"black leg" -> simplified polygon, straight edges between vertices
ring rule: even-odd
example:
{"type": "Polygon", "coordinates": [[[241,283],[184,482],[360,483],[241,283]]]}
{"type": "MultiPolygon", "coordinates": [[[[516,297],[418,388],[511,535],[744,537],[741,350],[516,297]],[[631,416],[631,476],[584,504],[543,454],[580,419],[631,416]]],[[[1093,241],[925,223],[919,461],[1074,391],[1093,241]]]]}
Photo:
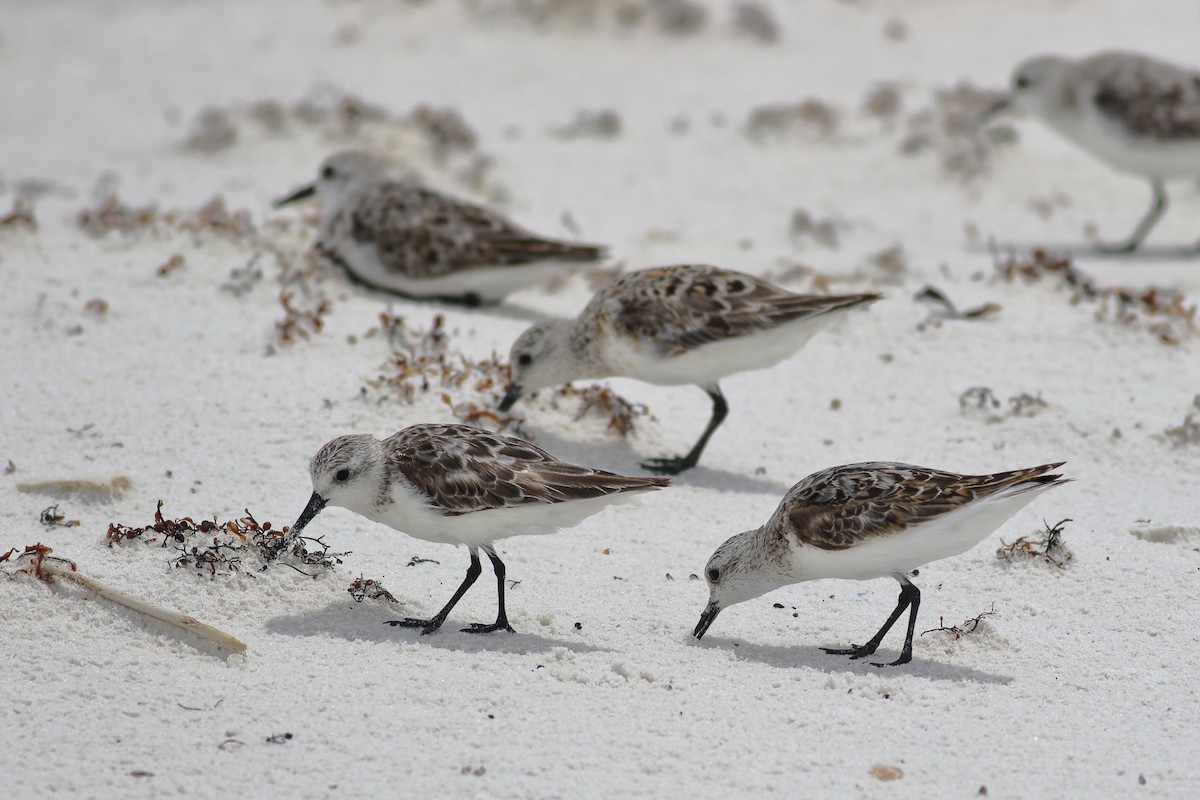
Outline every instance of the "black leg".
{"type": "Polygon", "coordinates": [[[858,659],[874,654],[884,637],[906,609],[910,609],[906,640],[900,657],[895,661],[888,664],[874,664],[878,666],[899,665],[912,661],[912,642],[920,599],[920,590],[905,577],[897,576],[901,589],[896,608],[878,632],[865,645],[848,649],[822,648],[826,653],[837,655],[848,655],[852,659],[858,659]]]}
{"type": "Polygon", "coordinates": [[[672,457],[652,458],[642,462],[641,467],[649,471],[664,474],[675,475],[695,466],[712,435],[728,415],[728,404],[718,385],[704,389],[713,402],[713,412],[707,427],[689,453],[682,457],[672,457]]]}
{"type": "Polygon", "coordinates": [[[1152,185],[1154,196],[1151,207],[1130,236],[1122,242],[1111,244],[1099,244],[1098,248],[1101,252],[1113,254],[1131,253],[1139,247],[1149,232],[1159,220],[1167,206],[1167,198],[1163,181],[1154,178],[1152,185]]]}
{"type": "Polygon", "coordinates": [[[449,613],[481,574],[481,565],[476,548],[470,547],[470,563],[464,580],[447,604],[433,618],[426,620],[411,618],[388,621],[384,624],[402,627],[413,627],[422,629],[422,634],[429,634],[437,630],[443,623],[449,613]]]}
{"type": "Polygon", "coordinates": [[[487,545],[484,549],[492,563],[497,581],[498,603],[498,615],[496,620],[493,624],[473,623],[462,631],[472,633],[485,633],[500,630],[505,630],[509,632],[515,632],[507,620],[505,601],[505,579],[506,571],[505,566],[492,547],[487,545]]]}

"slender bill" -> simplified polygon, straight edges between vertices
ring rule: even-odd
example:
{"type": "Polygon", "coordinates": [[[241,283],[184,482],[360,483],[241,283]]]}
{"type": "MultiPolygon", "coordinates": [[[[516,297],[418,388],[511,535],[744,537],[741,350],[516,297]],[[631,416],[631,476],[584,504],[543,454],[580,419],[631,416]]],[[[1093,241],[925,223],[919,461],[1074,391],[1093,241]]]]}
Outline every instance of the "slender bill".
{"type": "Polygon", "coordinates": [[[297,190],[291,194],[273,203],[275,208],[280,208],[295,202],[307,199],[314,196],[316,191],[316,184],[309,184],[297,190]]]}
{"type": "Polygon", "coordinates": [[[503,413],[506,413],[522,395],[522,389],[517,383],[513,382],[510,385],[504,397],[498,406],[498,410],[503,413]]]}
{"type": "Polygon", "coordinates": [[[710,601],[702,614],[698,623],[693,631],[693,635],[698,639],[702,638],[721,611],[721,607],[714,601],[710,601]]]}
{"type": "Polygon", "coordinates": [[[285,536],[285,548],[290,546],[296,539],[307,525],[327,504],[327,500],[315,492],[311,496],[306,508],[302,512],[296,522],[285,536]]]}

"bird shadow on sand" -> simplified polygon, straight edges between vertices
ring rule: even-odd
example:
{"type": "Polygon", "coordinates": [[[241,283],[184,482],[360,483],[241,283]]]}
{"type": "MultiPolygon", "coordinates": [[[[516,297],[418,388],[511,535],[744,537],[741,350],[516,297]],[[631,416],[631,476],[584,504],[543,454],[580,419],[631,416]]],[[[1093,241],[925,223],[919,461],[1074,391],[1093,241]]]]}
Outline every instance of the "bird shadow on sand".
{"type": "Polygon", "coordinates": [[[362,293],[370,296],[389,306],[397,302],[435,311],[459,311],[534,324],[556,318],[537,310],[505,301],[499,304],[473,305],[443,298],[425,298],[406,295],[390,291],[366,282],[353,275],[347,270],[342,271],[348,282],[362,293]]]}
{"type": "Polygon", "coordinates": [[[828,674],[846,674],[877,675],[881,677],[898,677],[904,675],[932,680],[1006,685],[1012,683],[1012,678],[956,665],[918,658],[905,665],[877,667],[870,662],[874,660],[887,662],[899,655],[896,651],[882,649],[868,660],[852,660],[847,657],[829,654],[817,647],[764,645],[717,637],[706,637],[704,644],[731,649],[737,658],[785,669],[804,667],[828,674]]]}
{"type": "MultiPolygon", "coordinates": [[[[617,440],[602,443],[571,440],[531,426],[527,426],[536,437],[535,443],[563,460],[629,475],[655,475],[639,465],[649,457],[635,453],[628,440],[617,440]]],[[[674,485],[751,494],[783,495],[792,485],[768,479],[708,466],[703,463],[679,475],[669,476],[674,485]]]]}
{"type": "Polygon", "coordinates": [[[323,608],[291,615],[278,616],[268,621],[266,628],[269,633],[298,637],[330,636],[352,641],[363,641],[377,643],[419,643],[457,652],[498,652],[521,655],[548,652],[556,648],[564,648],[577,653],[594,652],[607,652],[608,648],[594,646],[585,642],[565,640],[527,632],[474,634],[460,632],[465,622],[451,618],[436,632],[425,636],[417,629],[389,626],[387,621],[404,618],[404,614],[380,605],[348,605],[344,603],[332,603],[323,608]]]}
{"type": "Polygon", "coordinates": [[[1162,262],[1185,262],[1200,259],[1200,250],[1195,242],[1176,246],[1156,245],[1144,245],[1133,252],[1113,252],[1102,250],[1094,243],[1075,241],[1070,243],[1030,242],[1009,242],[975,242],[966,244],[966,251],[974,253],[989,253],[997,263],[1016,258],[1018,253],[1027,253],[1037,250],[1063,256],[1105,260],[1135,262],[1139,261],[1162,262]]]}

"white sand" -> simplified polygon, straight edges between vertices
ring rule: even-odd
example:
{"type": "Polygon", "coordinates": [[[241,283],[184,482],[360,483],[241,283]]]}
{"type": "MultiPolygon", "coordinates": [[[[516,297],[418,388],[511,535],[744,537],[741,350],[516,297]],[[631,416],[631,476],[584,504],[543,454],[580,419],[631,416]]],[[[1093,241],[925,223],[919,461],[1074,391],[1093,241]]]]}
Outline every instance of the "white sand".
{"type": "MultiPolygon", "coordinates": [[[[905,119],[959,80],[1001,89],[1013,62],[1036,50],[1082,53],[1117,45],[1194,63],[1200,8],[1195,2],[775,2],[783,38],[773,47],[733,34],[723,2],[695,36],[551,27],[467,13],[458,2],[10,3],[0,20],[0,148],[8,208],[21,180],[50,181],[53,191],[36,202],[38,229],[0,228],[3,425],[0,460],[0,551],[43,541],[95,579],[223,629],[249,644],[237,664],[105,601],[23,579],[0,580],[0,784],[6,797],[731,797],[968,797],[1194,797],[1199,776],[1196,612],[1200,596],[1200,446],[1173,447],[1162,432],[1183,422],[1200,387],[1197,333],[1167,347],[1139,324],[1104,322],[1048,280],[1030,285],[997,282],[986,239],[1014,246],[1082,244],[1086,222],[1115,239],[1132,228],[1150,196],[1144,184],[1109,171],[1027,119],[987,173],[969,182],[946,173],[935,154],[899,155],[905,119]],[[467,554],[411,539],[334,509],[310,528],[349,557],[320,581],[283,569],[219,579],[167,566],[174,553],[154,545],[104,546],[108,523],[147,524],[159,498],[167,515],[293,521],[308,497],[307,458],[332,435],[450,418],[434,391],[411,406],[357,397],[388,354],[381,338],[362,339],[388,301],[330,275],[320,286],[334,303],[323,333],[266,356],[280,312],[274,259],[260,258],[265,277],[240,298],[218,288],[257,251],[254,243],[169,230],[90,238],[74,222],[106,172],[125,203],[192,212],[218,193],[281,246],[300,249],[312,232],[268,203],[311,177],[326,152],[350,144],[382,147],[458,193],[469,154],[436,165],[420,136],[392,124],[330,138],[330,123],[267,133],[244,109],[268,98],[290,106],[324,84],[402,116],[419,103],[460,110],[492,162],[484,188],[507,191],[506,211],[536,230],[568,237],[564,213],[631,268],[694,259],[774,275],[799,262],[835,277],[832,290],[883,290],[889,299],[820,335],[792,362],[725,381],[733,412],[695,471],[639,505],[612,509],[559,536],[504,541],[514,635],[468,636],[456,628],[494,615],[493,583],[486,575],[433,637],[381,625],[397,613],[375,603],[354,604],[344,589],[360,574],[381,580],[413,615],[436,611],[461,580],[467,554]],[[960,622],[995,605],[996,615],[968,637],[920,636],[912,665],[884,670],[826,655],[817,648],[866,639],[895,603],[895,582],[825,582],[791,587],[724,612],[701,645],[689,637],[707,593],[690,579],[724,537],[765,521],[787,486],[817,468],[864,459],[902,460],[962,471],[993,471],[1066,459],[1074,483],[1043,496],[969,554],[921,569],[921,630],[960,622]],[[807,128],[756,144],[742,130],[749,109],[809,98],[827,101],[843,118],[829,138],[807,128]],[[1067,516],[1068,568],[997,561],[996,547],[1067,516]],[[183,149],[194,118],[207,105],[232,110],[238,140],[210,155],[183,149]],[[962,413],[959,394],[986,385],[1001,399],[1038,392],[1049,406],[1030,418],[962,413]],[[995,317],[917,328],[931,308],[910,298],[931,282],[963,307],[998,302],[995,317]],[[17,492],[18,482],[130,477],[120,499],[17,492]],[[581,109],[617,111],[623,128],[615,139],[553,137],[581,109]],[[891,128],[860,111],[865,93],[881,79],[898,83],[904,106],[891,128]],[[838,250],[787,233],[793,210],[843,222],[838,250]],[[899,244],[908,268],[892,283],[868,257],[899,244]],[[43,529],[37,515],[52,502],[79,527],[43,529]],[[884,25],[902,17],[908,37],[889,42],[884,25]],[[177,252],[186,263],[163,278],[155,270],[177,252]],[[84,309],[93,297],[108,302],[103,316],[84,309]],[[413,555],[441,561],[406,569],[413,555]],[[1033,201],[1056,203],[1044,219],[1033,201]]],[[[519,406],[539,443],[565,458],[631,472],[640,457],[683,452],[709,414],[703,393],[616,381],[616,389],[654,412],[627,443],[544,403],[519,406]]],[[[415,326],[445,312],[454,347],[478,357],[502,351],[535,313],[574,313],[589,293],[578,277],[558,292],[528,291],[482,314],[392,303],[415,326]]],[[[1075,264],[1102,284],[1164,285],[1200,298],[1198,263],[1163,257],[1161,249],[1123,261],[1080,254],[1075,264]]],[[[1161,248],[1200,237],[1197,186],[1182,183],[1152,243],[1161,248]]]]}

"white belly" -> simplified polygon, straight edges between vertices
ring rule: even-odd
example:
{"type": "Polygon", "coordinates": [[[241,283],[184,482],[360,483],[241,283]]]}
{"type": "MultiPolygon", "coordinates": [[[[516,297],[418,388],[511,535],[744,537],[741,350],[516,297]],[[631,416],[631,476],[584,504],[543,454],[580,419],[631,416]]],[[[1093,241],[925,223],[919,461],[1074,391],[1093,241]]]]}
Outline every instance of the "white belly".
{"type": "Polygon", "coordinates": [[[551,534],[576,525],[610,505],[630,501],[641,492],[627,492],[589,499],[557,503],[531,504],[510,508],[479,511],[453,516],[445,516],[420,500],[415,493],[398,489],[393,492],[394,501],[379,512],[366,514],[369,518],[412,536],[429,542],[474,546],[486,545],[510,536],[551,534]]]}
{"type": "Polygon", "coordinates": [[[693,384],[707,387],[722,378],[740,372],[767,368],[775,365],[795,354],[816,333],[832,321],[834,315],[823,316],[787,324],[752,335],[732,338],[710,343],[678,355],[664,357],[656,353],[653,342],[640,342],[624,337],[605,337],[602,358],[614,377],[627,377],[653,384],[668,386],[693,384]]]}
{"type": "Polygon", "coordinates": [[[1076,125],[1062,131],[1079,145],[1118,170],[1141,176],[1165,180],[1200,176],[1200,137],[1186,138],[1172,140],[1131,134],[1124,126],[1092,109],[1088,109],[1076,125]]]}
{"type": "Polygon", "coordinates": [[[461,270],[435,277],[414,277],[402,272],[386,269],[380,260],[373,244],[362,244],[349,239],[325,242],[324,246],[333,251],[354,276],[370,286],[413,297],[450,297],[474,294],[485,304],[497,303],[513,292],[528,287],[543,284],[576,264],[550,261],[516,266],[483,266],[461,270]]]}

